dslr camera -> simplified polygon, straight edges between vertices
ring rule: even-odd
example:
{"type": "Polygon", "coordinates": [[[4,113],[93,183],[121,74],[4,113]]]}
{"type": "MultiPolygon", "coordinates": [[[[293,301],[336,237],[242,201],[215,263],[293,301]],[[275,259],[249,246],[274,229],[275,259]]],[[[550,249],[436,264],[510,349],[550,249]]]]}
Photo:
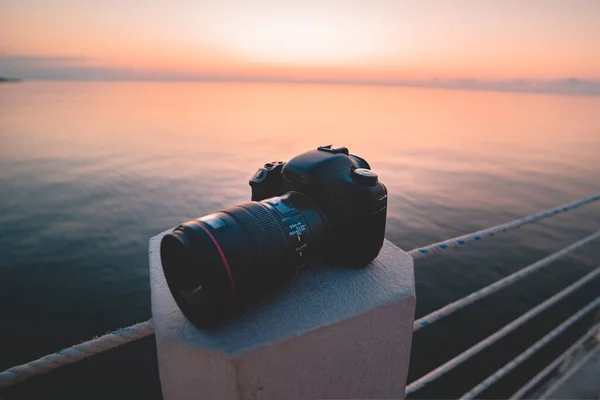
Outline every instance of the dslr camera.
{"type": "Polygon", "coordinates": [[[286,162],[277,161],[267,163],[255,173],[249,181],[252,191],[251,201],[247,202],[183,223],[162,238],[160,252],[165,278],[175,301],[187,319],[202,329],[217,324],[292,278],[308,265],[317,262],[351,268],[364,267],[377,256],[383,244],[386,224],[387,204],[387,190],[365,160],[349,153],[347,148],[328,145],[298,155],[286,162]]]}

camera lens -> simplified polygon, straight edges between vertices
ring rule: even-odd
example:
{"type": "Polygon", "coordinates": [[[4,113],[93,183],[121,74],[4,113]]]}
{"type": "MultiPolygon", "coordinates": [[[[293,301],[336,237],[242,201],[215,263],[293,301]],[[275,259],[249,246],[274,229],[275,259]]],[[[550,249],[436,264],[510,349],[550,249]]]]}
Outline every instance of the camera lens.
{"type": "Polygon", "coordinates": [[[322,214],[305,195],[295,192],[290,192],[283,196],[274,197],[258,202],[246,202],[183,224],[163,237],[161,244],[161,260],[166,280],[175,301],[188,320],[201,327],[207,327],[223,319],[233,311],[242,307],[292,277],[318,253],[324,243],[326,224],[322,214]]]}

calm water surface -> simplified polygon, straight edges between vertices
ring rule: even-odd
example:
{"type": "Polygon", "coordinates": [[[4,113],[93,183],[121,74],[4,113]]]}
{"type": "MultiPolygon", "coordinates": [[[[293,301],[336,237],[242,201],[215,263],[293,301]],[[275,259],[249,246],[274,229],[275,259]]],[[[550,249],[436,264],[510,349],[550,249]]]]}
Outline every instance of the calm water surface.
{"type": "MultiPolygon", "coordinates": [[[[326,143],[341,144],[368,160],[390,190],[387,238],[405,250],[476,230],[600,192],[600,98],[588,98],[374,87],[255,84],[150,83],[28,83],[0,86],[0,316],[0,370],[150,317],[147,246],[148,238],[181,222],[250,199],[249,176],[265,162],[289,157],[326,143]]],[[[594,204],[518,230],[416,263],[417,317],[467,294],[600,229],[600,204],[594,204]]],[[[415,334],[409,380],[415,379],[469,347],[600,264],[600,245],[593,243],[523,281],[415,334]]],[[[8,391],[5,398],[160,398],[154,342],[149,338],[45,375],[8,391]]],[[[600,292],[597,280],[419,393],[416,398],[458,397],[520,352],[600,292]]],[[[559,353],[592,322],[592,315],[487,392],[484,397],[507,397],[559,353]]]]}

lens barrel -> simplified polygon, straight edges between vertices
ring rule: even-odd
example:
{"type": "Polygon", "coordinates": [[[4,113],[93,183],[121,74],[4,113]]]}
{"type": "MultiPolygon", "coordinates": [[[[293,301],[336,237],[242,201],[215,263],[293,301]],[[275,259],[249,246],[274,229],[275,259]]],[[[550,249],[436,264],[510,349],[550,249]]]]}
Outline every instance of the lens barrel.
{"type": "Polygon", "coordinates": [[[166,281],[177,304],[187,319],[200,327],[208,327],[224,319],[235,311],[250,303],[293,276],[322,249],[326,235],[327,224],[321,211],[302,193],[290,192],[283,196],[270,198],[259,202],[247,202],[182,224],[163,237],[161,244],[161,259],[166,281]]]}

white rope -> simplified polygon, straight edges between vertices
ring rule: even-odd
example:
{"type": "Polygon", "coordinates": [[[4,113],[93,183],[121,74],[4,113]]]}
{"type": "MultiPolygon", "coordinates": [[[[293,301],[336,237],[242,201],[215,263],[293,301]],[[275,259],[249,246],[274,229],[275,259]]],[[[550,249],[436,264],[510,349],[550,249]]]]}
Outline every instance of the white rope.
{"type": "Polygon", "coordinates": [[[153,334],[154,331],[151,320],[115,331],[91,340],[59,351],[28,363],[10,368],[5,371],[0,373],[0,389],[16,384],[36,375],[44,373],[67,364],[72,363],[124,344],[144,337],[153,334]]]}
{"type": "Polygon", "coordinates": [[[449,315],[458,310],[495,292],[500,289],[518,281],[528,276],[539,269],[583,246],[600,237],[600,231],[598,231],[532,264],[510,275],[449,304],[415,321],[413,327],[414,332],[424,327],[449,315]]]}
{"type": "MultiPolygon", "coordinates": [[[[28,363],[10,368],[0,374],[0,389],[25,380],[33,376],[47,372],[58,367],[78,361],[104,351],[155,333],[150,319],[149,321],[118,330],[94,339],[59,351],[28,363]]],[[[507,231],[584,205],[595,201],[600,200],[600,194],[592,196],[526,217],[472,233],[412,250],[408,252],[414,259],[422,258],[437,252],[488,236],[507,231]]],[[[420,326],[424,326],[474,301],[470,296],[475,295],[480,298],[510,283],[514,274],[508,277],[445,307],[415,322],[414,330],[418,330],[420,326]],[[466,303],[459,306],[456,304],[463,301],[466,303]],[[478,294],[486,289],[485,295],[478,294]]],[[[516,320],[485,340],[495,338],[491,343],[521,324],[527,319],[532,317],[535,313],[528,315],[542,305],[546,308],[573,290],[576,285],[582,286],[584,278],[589,280],[592,274],[596,274],[598,270],[593,272],[521,317],[526,319],[520,322],[516,320]],[[512,324],[516,325],[503,333],[512,324]]],[[[482,341],[464,353],[409,385],[407,389],[407,395],[417,390],[430,381],[447,372],[438,371],[470,351],[474,352],[463,359],[466,359],[483,348],[475,349],[486,341],[482,341]]],[[[548,263],[557,258],[596,238],[600,231],[538,262],[552,258],[548,263]]],[[[541,267],[537,262],[516,274],[528,274],[541,267]]]]}
{"type": "Polygon", "coordinates": [[[474,399],[491,385],[496,382],[534,354],[551,341],[561,334],[574,323],[593,310],[600,304],[600,296],[566,320],[531,346],[525,351],[491,375],[460,398],[460,400],[474,399]]]}
{"type": "Polygon", "coordinates": [[[593,279],[600,273],[600,267],[597,268],[542,303],[541,303],[488,337],[457,356],[418,379],[409,384],[406,388],[405,396],[408,396],[453,369],[500,339],[554,304],[593,279]]]}
{"type": "Polygon", "coordinates": [[[419,259],[445,250],[452,247],[463,245],[474,240],[476,241],[489,236],[494,236],[495,234],[518,228],[524,225],[582,206],[595,201],[600,200],[600,193],[595,195],[541,212],[537,214],[525,217],[506,223],[482,230],[461,236],[452,238],[423,247],[414,249],[407,252],[415,259],[419,259]]]}
{"type": "Polygon", "coordinates": [[[597,334],[600,324],[597,324],[591,328],[578,340],[574,343],[550,364],[542,370],[510,397],[509,400],[519,400],[542,380],[551,372],[556,368],[566,359],[574,355],[582,346],[586,342],[593,336],[597,334]]]}
{"type": "Polygon", "coordinates": [[[595,355],[598,350],[600,350],[600,345],[596,345],[595,347],[590,350],[587,354],[574,365],[558,380],[539,397],[543,399],[548,399],[550,395],[554,393],[559,387],[561,385],[576,372],[592,357],[595,355]]]}

